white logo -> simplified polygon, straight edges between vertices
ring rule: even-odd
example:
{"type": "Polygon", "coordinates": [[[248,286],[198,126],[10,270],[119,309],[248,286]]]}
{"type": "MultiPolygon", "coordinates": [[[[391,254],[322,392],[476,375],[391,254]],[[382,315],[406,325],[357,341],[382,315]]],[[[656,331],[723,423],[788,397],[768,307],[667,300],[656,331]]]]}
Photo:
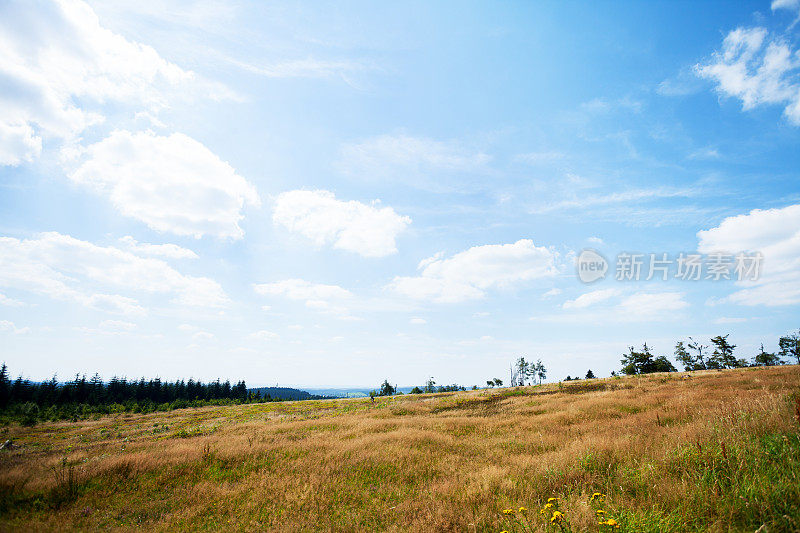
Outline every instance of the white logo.
{"type": "Polygon", "coordinates": [[[608,263],[606,259],[596,251],[592,249],[584,249],[578,257],[576,265],[579,279],[585,283],[590,283],[604,278],[608,270],[608,263]]]}

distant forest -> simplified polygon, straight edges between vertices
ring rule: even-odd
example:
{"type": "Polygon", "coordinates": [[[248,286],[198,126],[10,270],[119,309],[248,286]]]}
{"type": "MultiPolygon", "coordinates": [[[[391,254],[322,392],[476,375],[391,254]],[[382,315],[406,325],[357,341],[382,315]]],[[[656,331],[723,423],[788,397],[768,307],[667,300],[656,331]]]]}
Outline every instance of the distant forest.
{"type": "Polygon", "coordinates": [[[90,380],[84,375],[78,375],[71,381],[59,382],[55,376],[48,381],[36,382],[21,377],[11,380],[6,364],[0,366],[0,422],[18,421],[24,424],[31,424],[45,420],[76,420],[106,414],[127,412],[142,413],[211,405],[226,405],[317,398],[307,392],[290,388],[268,387],[248,389],[244,380],[234,384],[218,380],[206,383],[193,380],[162,381],[158,378],[131,380],[115,377],[105,383],[96,373],[90,380]]]}

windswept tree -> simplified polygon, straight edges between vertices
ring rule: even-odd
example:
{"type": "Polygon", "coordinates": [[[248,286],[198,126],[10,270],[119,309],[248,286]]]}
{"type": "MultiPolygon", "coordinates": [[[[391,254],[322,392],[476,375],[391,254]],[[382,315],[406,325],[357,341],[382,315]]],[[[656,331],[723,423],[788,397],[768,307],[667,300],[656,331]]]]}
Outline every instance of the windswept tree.
{"type": "Polygon", "coordinates": [[[427,381],[424,390],[425,393],[431,393],[436,392],[436,386],[435,388],[436,383],[433,377],[430,377],[427,381]]]}
{"type": "Polygon", "coordinates": [[[533,375],[534,379],[538,378],[540,386],[543,379],[546,379],[547,371],[545,366],[540,359],[533,365],[533,375]]]}
{"type": "Polygon", "coordinates": [[[675,358],[684,368],[687,371],[695,370],[695,363],[694,359],[685,346],[683,341],[678,341],[675,347],[675,351],[674,352],[675,358]]]}
{"type": "Polygon", "coordinates": [[[525,357],[521,357],[515,362],[517,381],[517,385],[524,386],[531,375],[531,363],[527,362],[524,358],[525,357]]]}
{"type": "Polygon", "coordinates": [[[782,336],[779,340],[779,354],[783,357],[790,358],[794,358],[800,366],[800,330],[797,331],[799,332],[782,336]]]}
{"type": "Polygon", "coordinates": [[[705,352],[709,346],[703,344],[699,341],[695,341],[691,336],[689,339],[688,348],[694,352],[694,355],[690,355],[691,368],[687,366],[685,370],[704,370],[708,368],[705,358],[705,352]]]}
{"type": "Polygon", "coordinates": [[[737,359],[733,354],[736,346],[727,341],[729,335],[721,336],[718,335],[710,340],[714,346],[714,350],[707,364],[708,368],[719,369],[734,368],[746,366],[746,361],[737,359]]]}
{"type": "Polygon", "coordinates": [[[593,379],[596,377],[592,370],[590,369],[586,372],[585,379],[593,379]]]}
{"type": "Polygon", "coordinates": [[[774,366],[778,365],[783,364],[783,362],[780,357],[780,356],[773,353],[769,353],[765,351],[763,343],[762,343],[760,348],[760,352],[754,356],[753,361],[753,366],[774,366]]]}
{"type": "Polygon", "coordinates": [[[486,381],[487,387],[493,388],[495,385],[494,381],[492,380],[488,380],[486,381]]]}
{"type": "Polygon", "coordinates": [[[499,378],[494,378],[493,381],[494,385],[498,387],[501,387],[503,384],[503,380],[499,378]]]}

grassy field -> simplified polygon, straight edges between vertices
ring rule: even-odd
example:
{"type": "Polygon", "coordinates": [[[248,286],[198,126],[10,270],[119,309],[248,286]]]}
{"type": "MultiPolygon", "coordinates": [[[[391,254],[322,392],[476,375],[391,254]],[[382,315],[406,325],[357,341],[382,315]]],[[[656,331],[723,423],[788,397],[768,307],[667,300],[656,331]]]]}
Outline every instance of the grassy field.
{"type": "Polygon", "coordinates": [[[800,366],[789,366],[593,380],[532,387],[382,398],[309,401],[191,409],[147,415],[122,415],[75,423],[47,423],[32,427],[11,426],[0,429],[2,440],[12,439],[17,447],[0,451],[0,530],[68,530],[407,531],[607,531],[614,526],[598,525],[597,507],[621,526],[614,531],[800,531],[800,366]],[[540,513],[550,497],[563,514],[562,524],[549,524],[552,508],[540,513]]]}

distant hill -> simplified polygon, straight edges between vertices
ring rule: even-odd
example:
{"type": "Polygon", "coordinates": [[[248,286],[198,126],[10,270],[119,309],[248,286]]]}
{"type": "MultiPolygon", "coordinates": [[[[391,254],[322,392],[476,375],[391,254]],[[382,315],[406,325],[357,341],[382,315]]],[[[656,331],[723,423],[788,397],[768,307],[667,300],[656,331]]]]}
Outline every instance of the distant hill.
{"type": "Polygon", "coordinates": [[[322,394],[312,394],[304,390],[285,387],[260,387],[248,389],[252,393],[260,392],[262,397],[269,397],[274,399],[289,400],[299,400],[322,399],[330,396],[322,394]]]}
{"type": "MultiPolygon", "coordinates": [[[[312,388],[306,389],[311,393],[331,397],[343,398],[364,397],[368,396],[371,390],[376,390],[380,387],[374,387],[372,388],[336,388],[322,389],[312,388]]],[[[402,392],[404,394],[408,394],[413,387],[398,387],[398,392],[402,392]]]]}

